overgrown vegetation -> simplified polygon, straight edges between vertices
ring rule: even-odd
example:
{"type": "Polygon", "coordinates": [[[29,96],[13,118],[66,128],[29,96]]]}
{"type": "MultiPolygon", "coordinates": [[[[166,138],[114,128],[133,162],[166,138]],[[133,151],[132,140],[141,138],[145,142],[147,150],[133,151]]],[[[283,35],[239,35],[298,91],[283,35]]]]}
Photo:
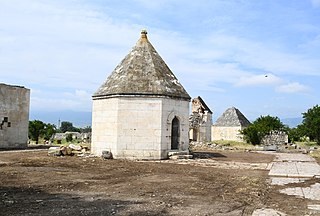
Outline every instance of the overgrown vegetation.
{"type": "Polygon", "coordinates": [[[215,140],[214,143],[218,145],[224,146],[228,146],[232,148],[234,148],[240,150],[251,150],[255,149],[255,146],[249,143],[235,141],[227,140],[215,140]]]}
{"type": "Polygon", "coordinates": [[[246,142],[256,145],[256,144],[260,144],[263,137],[268,134],[272,131],[283,131],[288,134],[289,142],[294,143],[300,142],[300,143],[306,143],[302,145],[311,145],[315,143],[320,146],[320,105],[316,105],[309,109],[304,113],[302,113],[303,119],[303,123],[294,128],[290,128],[282,123],[278,117],[266,116],[261,116],[255,120],[252,124],[240,132],[242,133],[246,142]]]}
{"type": "Polygon", "coordinates": [[[278,117],[273,117],[269,115],[265,116],[261,116],[254,121],[253,123],[243,130],[242,129],[241,134],[243,134],[244,139],[246,142],[254,145],[261,144],[261,139],[262,141],[263,137],[270,133],[272,131],[281,131],[288,132],[289,128],[282,123],[278,117]]]}

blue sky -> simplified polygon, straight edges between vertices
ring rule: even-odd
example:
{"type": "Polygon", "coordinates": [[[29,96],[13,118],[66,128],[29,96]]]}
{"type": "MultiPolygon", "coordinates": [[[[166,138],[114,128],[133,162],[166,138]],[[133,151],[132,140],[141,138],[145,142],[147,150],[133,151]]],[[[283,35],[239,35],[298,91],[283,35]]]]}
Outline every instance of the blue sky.
{"type": "Polygon", "coordinates": [[[95,0],[0,0],[0,82],[8,84],[21,85],[31,89],[31,113],[42,111],[91,111],[91,96],[136,43],[140,36],[141,29],[147,29],[150,41],[192,97],[201,96],[214,113],[214,119],[220,116],[224,110],[232,106],[239,108],[251,121],[262,115],[270,115],[282,118],[300,117],[301,113],[319,103],[320,89],[320,0],[200,0],[196,1],[176,0],[123,0],[119,1],[95,0]]]}

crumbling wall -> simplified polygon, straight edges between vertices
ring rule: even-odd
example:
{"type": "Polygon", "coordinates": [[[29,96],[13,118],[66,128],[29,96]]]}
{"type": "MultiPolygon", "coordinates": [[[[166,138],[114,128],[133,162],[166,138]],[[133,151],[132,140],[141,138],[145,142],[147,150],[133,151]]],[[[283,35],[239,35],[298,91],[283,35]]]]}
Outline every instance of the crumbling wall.
{"type": "Polygon", "coordinates": [[[212,113],[208,108],[206,109],[207,106],[202,103],[204,103],[200,97],[192,99],[192,112],[190,116],[189,117],[189,139],[193,141],[202,142],[206,142],[211,141],[211,133],[212,117],[212,113]]]}
{"type": "Polygon", "coordinates": [[[30,95],[30,90],[26,88],[18,86],[13,86],[4,84],[0,84],[0,148],[27,148],[28,136],[29,113],[30,95]]]}
{"type": "Polygon", "coordinates": [[[262,144],[267,146],[276,145],[282,145],[286,143],[288,143],[288,136],[285,132],[281,131],[273,131],[268,135],[267,135],[263,138],[261,142],[262,144]]]}

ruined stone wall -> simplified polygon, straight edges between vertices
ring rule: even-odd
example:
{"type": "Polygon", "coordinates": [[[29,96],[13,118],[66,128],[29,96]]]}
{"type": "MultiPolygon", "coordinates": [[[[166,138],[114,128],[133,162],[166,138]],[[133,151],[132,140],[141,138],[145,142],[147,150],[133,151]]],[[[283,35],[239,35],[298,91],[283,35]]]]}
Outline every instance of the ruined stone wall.
{"type": "Polygon", "coordinates": [[[264,145],[282,145],[286,143],[288,143],[288,136],[285,132],[279,131],[273,131],[268,135],[267,135],[262,139],[261,143],[264,145]]]}
{"type": "Polygon", "coordinates": [[[180,146],[181,150],[188,150],[188,120],[189,106],[188,101],[162,98],[128,97],[121,97],[119,98],[112,98],[93,101],[92,136],[92,153],[96,155],[100,155],[104,149],[112,152],[114,158],[139,159],[161,159],[166,158],[171,146],[171,123],[173,118],[177,116],[180,122],[180,146]]]}
{"type": "Polygon", "coordinates": [[[207,112],[203,115],[203,120],[204,120],[203,124],[200,127],[200,142],[204,142],[211,141],[212,138],[211,137],[212,118],[212,114],[207,112]]]}
{"type": "Polygon", "coordinates": [[[0,84],[0,148],[26,148],[28,141],[28,134],[29,114],[30,94],[30,90],[26,88],[17,86],[13,86],[4,84],[0,84]]]}
{"type": "Polygon", "coordinates": [[[240,130],[244,129],[240,126],[228,127],[212,126],[212,136],[211,134],[212,140],[227,140],[238,141],[242,142],[243,141],[243,137],[240,133],[240,130]]]}

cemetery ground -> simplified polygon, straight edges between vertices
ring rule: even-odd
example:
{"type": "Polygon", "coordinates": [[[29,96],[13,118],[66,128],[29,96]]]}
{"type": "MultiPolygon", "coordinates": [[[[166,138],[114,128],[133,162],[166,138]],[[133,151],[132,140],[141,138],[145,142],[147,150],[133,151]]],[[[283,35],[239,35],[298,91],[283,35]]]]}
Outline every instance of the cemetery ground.
{"type": "MultiPolygon", "coordinates": [[[[106,160],[96,157],[57,157],[47,156],[47,149],[33,149],[25,151],[0,151],[0,215],[133,215],[246,215],[251,215],[255,209],[266,208],[271,208],[290,215],[317,215],[317,213],[311,214],[307,207],[310,200],[284,194],[279,192],[283,186],[269,184],[268,167],[274,157],[272,154],[265,154],[254,152],[208,149],[196,152],[194,160],[185,160],[141,161],[119,160],[106,160]]],[[[320,181],[319,179],[312,178],[303,182],[289,184],[293,187],[299,187],[311,185],[320,181]]]]}

